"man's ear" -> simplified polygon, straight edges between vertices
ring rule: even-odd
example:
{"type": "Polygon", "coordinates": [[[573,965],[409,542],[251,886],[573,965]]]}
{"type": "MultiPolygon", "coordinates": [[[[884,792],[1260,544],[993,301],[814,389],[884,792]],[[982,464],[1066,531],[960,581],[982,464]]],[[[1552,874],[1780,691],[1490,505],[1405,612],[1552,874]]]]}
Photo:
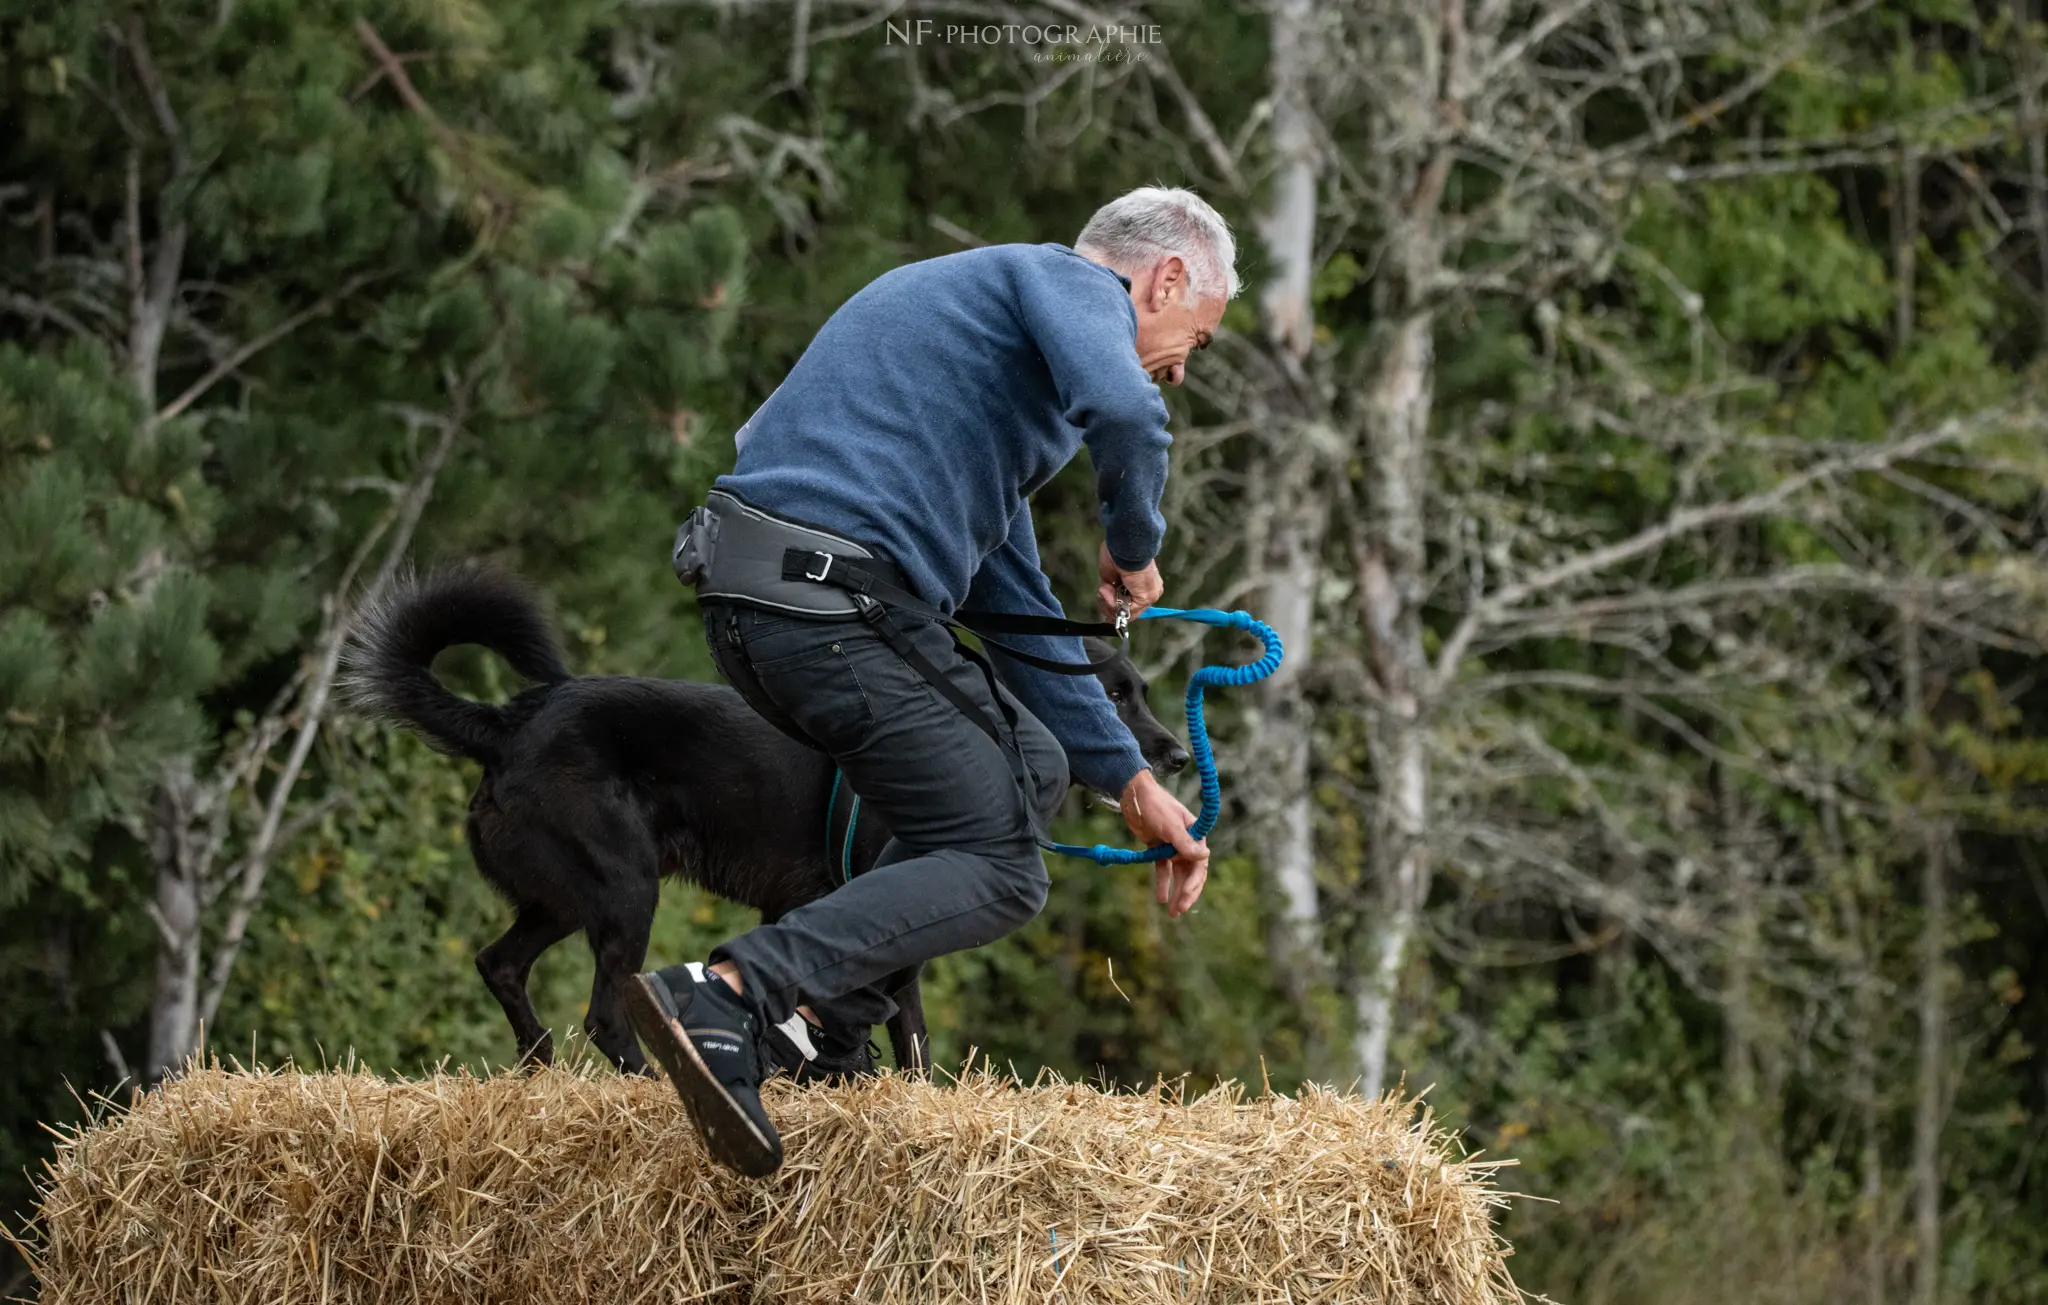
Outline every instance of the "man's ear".
{"type": "Polygon", "coordinates": [[[1173,302],[1176,296],[1185,297],[1187,272],[1183,261],[1178,255],[1169,255],[1158,266],[1150,288],[1151,310],[1156,313],[1162,311],[1173,302]]]}

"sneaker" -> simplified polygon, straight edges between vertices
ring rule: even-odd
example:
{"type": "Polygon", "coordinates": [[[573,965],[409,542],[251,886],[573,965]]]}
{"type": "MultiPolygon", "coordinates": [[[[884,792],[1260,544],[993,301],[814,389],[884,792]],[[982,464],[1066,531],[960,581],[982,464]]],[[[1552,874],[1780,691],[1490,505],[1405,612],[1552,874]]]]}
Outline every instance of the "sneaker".
{"type": "Polygon", "coordinates": [[[749,1177],[764,1177],[778,1169],[782,1159],[781,1141],[760,1102],[759,1087],[764,1075],[760,1032],[755,1016],[722,980],[695,964],[661,973],[637,973],[626,985],[628,1016],[643,1046],[661,1063],[714,1160],[749,1177]]]}
{"type": "Polygon", "coordinates": [[[875,1077],[878,1073],[879,1050],[867,1037],[868,1029],[813,1022],[797,1011],[780,1024],[767,1028],[764,1038],[771,1072],[787,1073],[795,1083],[805,1085],[817,1083],[841,1084],[858,1077],[875,1077]]]}
{"type": "Polygon", "coordinates": [[[815,1038],[816,1054],[793,1070],[792,1077],[797,1084],[820,1083],[840,1086],[857,1078],[877,1077],[880,1051],[868,1037],[868,1028],[851,1030],[827,1026],[812,1026],[811,1031],[815,1038]]]}

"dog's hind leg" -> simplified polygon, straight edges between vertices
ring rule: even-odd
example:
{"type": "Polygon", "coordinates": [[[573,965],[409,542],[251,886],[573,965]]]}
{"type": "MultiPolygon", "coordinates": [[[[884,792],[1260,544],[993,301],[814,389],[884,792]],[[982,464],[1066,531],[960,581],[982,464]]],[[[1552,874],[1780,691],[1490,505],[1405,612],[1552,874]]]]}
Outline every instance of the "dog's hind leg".
{"type": "Polygon", "coordinates": [[[658,881],[652,873],[634,883],[614,883],[604,902],[600,916],[585,925],[593,953],[595,969],[585,1029],[594,1044],[621,1072],[643,1074],[650,1072],[637,1039],[627,1020],[623,984],[642,968],[648,947],[651,925],[658,901],[658,881]]]}
{"type": "Polygon", "coordinates": [[[506,1013],[519,1044],[522,1065],[543,1066],[553,1063],[552,1036],[539,1020],[525,987],[533,964],[543,952],[575,930],[575,925],[563,922],[542,906],[531,903],[521,906],[513,924],[499,939],[483,948],[476,958],[477,970],[506,1013]]]}
{"type": "Polygon", "coordinates": [[[908,972],[908,980],[892,994],[898,1011],[886,1022],[898,1068],[906,1074],[925,1075],[930,1069],[928,1033],[922,1003],[919,976],[922,967],[912,967],[908,972]]]}

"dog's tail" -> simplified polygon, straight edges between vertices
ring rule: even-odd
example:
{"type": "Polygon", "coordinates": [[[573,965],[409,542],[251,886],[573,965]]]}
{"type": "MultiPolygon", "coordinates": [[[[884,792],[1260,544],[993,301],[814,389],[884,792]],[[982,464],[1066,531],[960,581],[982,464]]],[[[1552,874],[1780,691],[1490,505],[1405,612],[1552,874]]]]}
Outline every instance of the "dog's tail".
{"type": "Polygon", "coordinates": [[[431,671],[433,660],[444,648],[475,643],[496,652],[526,679],[547,685],[572,679],[540,601],[524,583],[509,574],[479,564],[465,564],[420,577],[408,573],[395,576],[383,594],[358,614],[345,656],[344,691],[357,708],[414,729],[438,749],[494,765],[515,726],[512,714],[502,707],[461,698],[447,689],[431,671]]]}

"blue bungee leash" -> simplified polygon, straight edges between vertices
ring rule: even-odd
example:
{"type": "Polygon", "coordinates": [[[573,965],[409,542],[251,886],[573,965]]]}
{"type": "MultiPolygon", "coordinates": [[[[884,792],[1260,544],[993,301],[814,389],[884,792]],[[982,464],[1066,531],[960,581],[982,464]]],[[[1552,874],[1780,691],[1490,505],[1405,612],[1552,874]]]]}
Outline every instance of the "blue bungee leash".
{"type": "MultiPolygon", "coordinates": [[[[1190,679],[1185,699],[1190,748],[1200,777],[1201,812],[1189,833],[1198,840],[1206,837],[1219,819],[1221,802],[1220,786],[1204,714],[1204,691],[1210,687],[1238,687],[1262,680],[1275,673],[1283,657],[1282,641],[1272,628],[1241,611],[1152,607],[1140,613],[1136,619],[1177,619],[1254,633],[1262,642],[1266,651],[1258,660],[1242,666],[1201,666],[1190,679]]],[[[1102,865],[1123,865],[1156,862],[1170,858],[1175,852],[1169,843],[1138,850],[1099,844],[1092,847],[1046,842],[1046,849],[1062,855],[1090,860],[1102,865]]]]}

